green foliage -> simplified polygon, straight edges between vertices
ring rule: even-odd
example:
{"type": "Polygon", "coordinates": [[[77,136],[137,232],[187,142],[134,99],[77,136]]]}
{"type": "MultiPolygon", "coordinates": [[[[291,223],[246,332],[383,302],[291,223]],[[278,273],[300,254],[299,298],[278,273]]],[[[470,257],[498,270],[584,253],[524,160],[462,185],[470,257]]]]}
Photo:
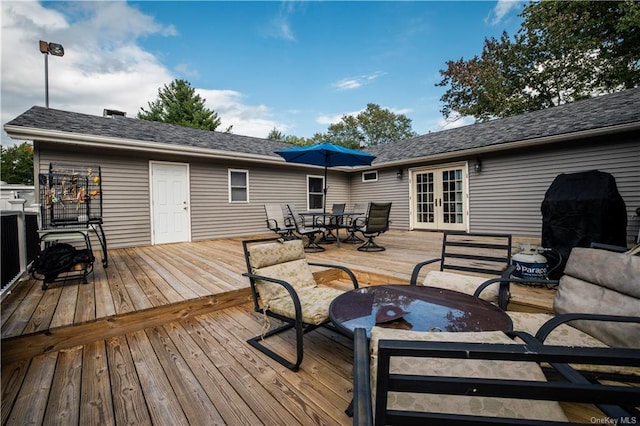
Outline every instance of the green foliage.
{"type": "Polygon", "coordinates": [[[34,185],[33,176],[34,172],[33,163],[33,148],[28,142],[24,142],[20,145],[16,145],[6,148],[0,146],[0,164],[1,162],[0,178],[7,183],[16,184],[34,185]]]}
{"type": "Polygon", "coordinates": [[[344,115],[339,123],[331,124],[328,129],[325,139],[332,143],[356,149],[366,146],[371,146],[383,144],[416,136],[416,133],[411,130],[411,119],[402,114],[396,114],[373,103],[368,103],[365,111],[361,112],[355,116],[349,115],[344,115]]]}
{"type": "Polygon", "coordinates": [[[273,140],[279,140],[301,146],[311,145],[324,142],[328,142],[354,149],[359,149],[365,146],[371,146],[409,138],[417,135],[411,128],[411,120],[402,114],[396,114],[375,104],[368,103],[366,110],[354,116],[350,115],[344,115],[339,123],[329,125],[327,133],[316,133],[310,138],[304,138],[293,136],[285,136],[275,128],[271,130],[267,138],[273,140]]]}
{"type": "Polygon", "coordinates": [[[528,3],[522,11],[523,24],[513,40],[505,32],[500,39],[486,39],[481,55],[467,60],[447,61],[447,69],[439,71],[444,79],[437,86],[449,87],[441,99],[444,103],[443,113],[447,118],[456,112],[464,116],[472,116],[481,121],[496,117],[503,117],[545,108],[602,93],[617,91],[638,86],[640,81],[640,2],[541,1],[528,3]]]}
{"type": "Polygon", "coordinates": [[[285,135],[274,127],[270,132],[267,137],[267,139],[272,140],[278,141],[282,141],[285,139],[285,135]]]}
{"type": "MultiPolygon", "coordinates": [[[[164,85],[158,92],[158,100],[148,103],[148,111],[141,107],[137,117],[144,120],[155,121],[208,130],[214,130],[221,125],[221,121],[217,113],[204,107],[205,100],[195,93],[195,91],[188,82],[184,80],[176,79],[168,85],[164,85]]],[[[226,131],[227,133],[231,132],[231,126],[226,131]]]]}

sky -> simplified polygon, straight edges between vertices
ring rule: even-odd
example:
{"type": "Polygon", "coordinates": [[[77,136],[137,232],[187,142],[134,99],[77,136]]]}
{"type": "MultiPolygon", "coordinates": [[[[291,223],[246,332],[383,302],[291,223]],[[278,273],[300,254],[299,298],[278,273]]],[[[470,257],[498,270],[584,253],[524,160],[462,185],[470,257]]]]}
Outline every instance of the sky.
{"type": "MultiPolygon", "coordinates": [[[[48,56],[49,107],[100,116],[105,108],[123,111],[131,118],[158,98],[158,90],[175,79],[186,79],[221,120],[220,132],[231,126],[234,134],[266,138],[274,127],[283,134],[307,138],[326,131],[330,124],[339,122],[344,115],[355,115],[371,103],[411,119],[413,132],[423,134],[472,123],[470,119],[445,120],[440,111],[443,105],[440,99],[447,88],[436,86],[448,60],[469,59],[481,53],[485,37],[499,37],[503,30],[515,35],[521,23],[522,1],[338,1],[257,1],[135,1],[44,1],[1,1],[1,118],[2,125],[34,106],[45,106],[45,76],[44,55],[38,50],[39,39],[64,45],[64,57],[48,56]]],[[[2,130],[2,145],[16,144],[2,130]]]]}

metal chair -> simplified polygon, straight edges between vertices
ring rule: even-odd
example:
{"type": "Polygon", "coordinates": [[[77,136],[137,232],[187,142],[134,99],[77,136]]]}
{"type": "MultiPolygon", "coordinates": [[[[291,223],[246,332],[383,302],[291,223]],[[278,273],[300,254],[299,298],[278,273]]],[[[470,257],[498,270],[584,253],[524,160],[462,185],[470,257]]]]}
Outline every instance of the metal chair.
{"type": "Polygon", "coordinates": [[[348,268],[338,265],[307,262],[302,241],[298,240],[284,241],[280,239],[271,239],[247,240],[242,242],[247,268],[247,272],[242,275],[249,277],[255,311],[284,322],[285,324],[270,330],[248,340],[249,344],[293,371],[298,371],[303,358],[303,335],[321,326],[327,326],[331,329],[329,318],[329,305],[344,291],[328,287],[321,287],[317,285],[310,266],[318,266],[341,269],[351,280],[355,289],[359,287],[356,277],[348,268]],[[264,339],[290,329],[295,329],[296,349],[296,361],[292,362],[261,343],[264,339]]]}
{"type": "Polygon", "coordinates": [[[349,234],[346,238],[341,241],[342,243],[353,244],[359,244],[364,242],[365,240],[359,238],[356,234],[357,229],[355,227],[356,221],[360,218],[361,222],[365,220],[368,214],[370,202],[365,203],[355,203],[353,208],[353,212],[361,213],[361,215],[355,216],[351,216],[345,217],[343,223],[342,227],[348,230],[349,234]]]}
{"type": "Polygon", "coordinates": [[[509,299],[509,281],[500,282],[498,278],[491,284],[484,285],[491,277],[499,277],[508,278],[516,267],[511,265],[511,252],[512,236],[508,234],[478,233],[467,233],[452,231],[446,231],[443,236],[442,251],[441,257],[428,260],[416,264],[412,273],[410,284],[417,285],[419,273],[425,265],[440,262],[440,267],[438,271],[429,271],[421,285],[445,288],[473,295],[478,294],[480,298],[496,303],[505,310],[509,299]]]}
{"type": "Polygon", "coordinates": [[[354,225],[357,231],[361,233],[367,239],[363,245],[357,248],[359,251],[374,252],[383,251],[387,249],[375,243],[374,238],[385,232],[389,229],[389,216],[392,203],[371,203],[369,209],[368,215],[364,221],[358,219],[354,225]]]}
{"type": "Polygon", "coordinates": [[[266,217],[267,227],[272,231],[278,234],[285,239],[290,239],[294,238],[293,233],[296,227],[285,217],[283,204],[269,203],[264,205],[266,217]]]}
{"type": "MultiPolygon", "coordinates": [[[[331,243],[336,242],[337,238],[332,232],[333,230],[337,230],[343,222],[343,216],[325,216],[321,218],[317,216],[315,223],[316,226],[325,228],[326,230],[321,242],[324,243],[331,243]]],[[[343,202],[342,204],[333,204],[331,212],[337,214],[343,214],[346,206],[343,202]]]]}
{"type": "Polygon", "coordinates": [[[319,246],[316,240],[317,235],[325,232],[325,228],[321,227],[312,227],[310,228],[305,225],[304,217],[300,215],[294,205],[290,204],[286,204],[291,216],[295,227],[295,231],[301,238],[306,236],[308,241],[307,245],[303,248],[308,252],[320,252],[325,250],[323,247],[319,246]]]}

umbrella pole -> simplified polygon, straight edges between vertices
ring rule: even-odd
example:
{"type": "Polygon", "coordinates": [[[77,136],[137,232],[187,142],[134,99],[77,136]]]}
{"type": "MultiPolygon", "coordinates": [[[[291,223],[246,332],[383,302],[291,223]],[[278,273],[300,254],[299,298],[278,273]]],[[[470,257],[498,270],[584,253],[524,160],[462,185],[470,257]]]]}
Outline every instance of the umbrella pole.
{"type": "MultiPolygon", "coordinates": [[[[323,193],[324,191],[323,200],[323,215],[326,214],[326,208],[327,188],[327,170],[328,168],[325,164],[324,177],[324,186],[323,193]]],[[[323,219],[324,221],[324,216],[323,219]]]]}

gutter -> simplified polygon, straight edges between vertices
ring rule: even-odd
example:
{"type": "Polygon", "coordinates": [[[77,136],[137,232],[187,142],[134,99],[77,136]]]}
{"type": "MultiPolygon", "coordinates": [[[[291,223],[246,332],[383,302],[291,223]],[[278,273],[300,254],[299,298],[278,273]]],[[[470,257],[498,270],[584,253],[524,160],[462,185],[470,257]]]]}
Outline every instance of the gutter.
{"type": "Polygon", "coordinates": [[[377,163],[372,164],[372,166],[363,166],[357,170],[371,170],[381,168],[403,166],[423,162],[435,162],[445,160],[458,159],[463,156],[478,156],[484,154],[539,146],[585,138],[632,131],[636,130],[640,130],[640,122],[627,123],[594,129],[577,131],[571,133],[567,133],[517,141],[497,144],[480,147],[447,152],[377,163]]]}
{"type": "MultiPolygon", "coordinates": [[[[91,135],[39,129],[12,125],[5,125],[4,130],[12,138],[22,140],[42,140],[50,142],[91,147],[170,154],[180,154],[202,158],[233,160],[239,160],[264,164],[284,165],[308,168],[320,168],[322,167],[291,163],[287,163],[284,159],[261,154],[253,154],[180,145],[142,141],[133,139],[113,138],[91,135]]],[[[372,164],[371,166],[342,167],[333,167],[332,170],[340,170],[348,172],[369,170],[428,162],[446,161],[464,156],[476,156],[489,153],[539,146],[589,137],[593,137],[636,130],[640,130],[640,122],[632,122],[623,124],[542,137],[455,151],[446,152],[372,164]]]]}
{"type": "Polygon", "coordinates": [[[4,125],[5,132],[13,139],[28,140],[42,140],[42,141],[87,147],[103,148],[170,154],[180,154],[204,158],[240,160],[273,164],[285,164],[284,159],[260,154],[253,154],[222,150],[154,142],[142,141],[133,139],[113,138],[85,134],[81,134],[32,128],[26,128],[22,126],[4,125]]]}

